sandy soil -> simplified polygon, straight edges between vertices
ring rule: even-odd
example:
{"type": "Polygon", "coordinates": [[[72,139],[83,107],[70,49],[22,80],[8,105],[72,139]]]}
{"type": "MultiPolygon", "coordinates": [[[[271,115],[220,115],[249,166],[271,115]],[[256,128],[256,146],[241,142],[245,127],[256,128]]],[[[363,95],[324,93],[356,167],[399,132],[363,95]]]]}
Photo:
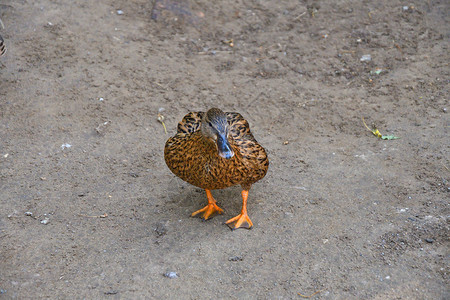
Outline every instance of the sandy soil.
{"type": "Polygon", "coordinates": [[[6,28],[0,31],[9,50],[0,60],[0,299],[100,299],[301,299],[314,293],[313,299],[449,299],[449,99],[449,1],[442,1],[213,1],[159,1],[1,0],[0,17],[6,28]],[[188,216],[206,203],[205,192],[181,181],[168,170],[163,159],[163,145],[185,113],[214,107],[240,112],[249,121],[255,137],[268,151],[271,164],[267,176],[251,188],[249,199],[249,213],[255,228],[231,231],[222,223],[240,211],[240,187],[212,192],[226,213],[206,222],[188,216]],[[361,117],[385,134],[401,137],[396,140],[380,140],[364,127],[361,117]],[[156,118],[162,107],[168,135],[156,118]],[[163,276],[167,272],[177,272],[177,279],[163,276]],[[370,61],[360,61],[364,54],[372,56],[370,61]]]}

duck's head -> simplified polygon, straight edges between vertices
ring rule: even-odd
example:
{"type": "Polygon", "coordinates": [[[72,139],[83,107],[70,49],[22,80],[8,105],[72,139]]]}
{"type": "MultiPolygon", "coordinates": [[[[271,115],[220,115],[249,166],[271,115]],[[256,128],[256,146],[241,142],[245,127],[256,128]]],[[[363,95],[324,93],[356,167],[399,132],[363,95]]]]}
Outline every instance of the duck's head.
{"type": "Polygon", "coordinates": [[[220,156],[226,159],[230,159],[234,156],[234,152],[231,147],[228,141],[229,128],[226,114],[222,110],[215,108],[211,108],[204,114],[201,125],[201,132],[205,137],[210,139],[214,141],[217,147],[218,153],[220,156]]]}

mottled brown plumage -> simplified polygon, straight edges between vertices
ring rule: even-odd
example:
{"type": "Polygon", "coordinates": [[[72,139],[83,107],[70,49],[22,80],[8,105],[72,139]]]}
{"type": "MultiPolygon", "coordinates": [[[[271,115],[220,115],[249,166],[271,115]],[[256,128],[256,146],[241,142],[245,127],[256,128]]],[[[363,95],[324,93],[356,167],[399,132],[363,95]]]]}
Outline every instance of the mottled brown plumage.
{"type": "Polygon", "coordinates": [[[0,38],[0,56],[2,56],[6,51],[6,47],[3,39],[1,35],[0,38]]]}
{"type": "Polygon", "coordinates": [[[241,185],[243,189],[243,208],[240,215],[228,221],[228,224],[235,223],[234,228],[245,227],[249,229],[252,225],[246,211],[246,203],[248,191],[252,184],[263,178],[266,174],[269,164],[266,152],[262,146],[258,144],[250,131],[249,124],[239,113],[231,112],[225,113],[218,109],[214,108],[206,112],[192,112],[186,115],[178,125],[177,134],[166,141],[165,152],[165,161],[172,172],[186,182],[206,190],[208,199],[208,206],[192,214],[195,215],[202,212],[202,217],[207,220],[212,213],[223,212],[215,203],[209,190],[221,189],[236,185],[241,185]]]}

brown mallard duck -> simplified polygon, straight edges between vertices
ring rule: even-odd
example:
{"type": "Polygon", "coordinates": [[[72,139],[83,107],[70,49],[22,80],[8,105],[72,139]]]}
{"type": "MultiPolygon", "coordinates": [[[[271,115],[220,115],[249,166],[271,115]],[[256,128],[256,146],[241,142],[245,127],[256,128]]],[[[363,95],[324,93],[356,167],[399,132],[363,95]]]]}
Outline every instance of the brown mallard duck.
{"type": "Polygon", "coordinates": [[[225,222],[231,229],[243,228],[250,229],[253,225],[247,214],[247,197],[252,184],[263,178],[267,173],[269,162],[265,149],[257,142],[250,131],[249,124],[239,113],[231,112],[225,112],[216,108],[212,108],[206,112],[189,112],[178,125],[177,134],[167,140],[165,147],[165,161],[170,170],[176,175],[185,181],[195,186],[205,189],[208,201],[208,205],[203,208],[192,213],[191,217],[197,215],[206,220],[216,213],[222,214],[223,210],[217,206],[216,201],[211,194],[211,190],[227,188],[236,185],[241,185],[243,189],[242,194],[243,203],[241,213],[237,216],[225,222]]]}

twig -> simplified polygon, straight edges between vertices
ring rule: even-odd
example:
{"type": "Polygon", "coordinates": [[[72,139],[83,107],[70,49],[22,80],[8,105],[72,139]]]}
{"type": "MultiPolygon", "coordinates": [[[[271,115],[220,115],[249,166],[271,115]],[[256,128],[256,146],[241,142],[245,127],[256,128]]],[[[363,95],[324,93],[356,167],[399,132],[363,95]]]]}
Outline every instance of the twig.
{"type": "Polygon", "coordinates": [[[165,133],[166,134],[167,134],[167,130],[164,122],[164,116],[160,113],[159,112],[157,118],[158,120],[163,126],[165,133]]]}
{"type": "Polygon", "coordinates": [[[152,83],[154,83],[160,87],[167,90],[167,88],[161,84],[155,81],[152,83]]]}
{"type": "Polygon", "coordinates": [[[108,216],[108,215],[106,212],[105,214],[96,216],[91,216],[82,214],[78,214],[79,216],[93,218],[107,218],[108,216]]]}
{"type": "Polygon", "coordinates": [[[203,51],[197,52],[197,55],[209,55],[215,53],[213,54],[224,53],[233,53],[232,51],[228,50],[213,50],[211,51],[203,51]],[[213,51],[215,52],[212,52],[213,51]]]}
{"type": "Polygon", "coordinates": [[[398,44],[394,44],[395,47],[399,50],[402,55],[404,54],[401,48],[398,44]]]}
{"type": "Polygon", "coordinates": [[[293,19],[293,21],[295,21],[299,19],[304,15],[307,13],[305,12],[301,13],[300,15],[293,19]]]}
{"type": "Polygon", "coordinates": [[[308,296],[304,295],[300,293],[298,293],[298,295],[304,298],[310,298],[317,294],[321,292],[321,290],[319,290],[317,291],[312,294],[308,296]]]}
{"type": "Polygon", "coordinates": [[[394,44],[395,47],[397,48],[401,55],[401,59],[403,62],[404,58],[404,53],[400,46],[398,44],[394,44]]]}
{"type": "Polygon", "coordinates": [[[263,60],[267,58],[266,56],[261,56],[263,57],[259,57],[255,59],[256,62],[260,62],[258,61],[263,60]]]}
{"type": "MultiPolygon", "coordinates": [[[[102,123],[97,126],[95,130],[96,130],[96,132],[100,134],[102,133],[102,129],[106,127],[110,122],[109,120],[107,121],[102,123]]],[[[44,179],[40,178],[43,180],[46,180],[44,179]]]]}

